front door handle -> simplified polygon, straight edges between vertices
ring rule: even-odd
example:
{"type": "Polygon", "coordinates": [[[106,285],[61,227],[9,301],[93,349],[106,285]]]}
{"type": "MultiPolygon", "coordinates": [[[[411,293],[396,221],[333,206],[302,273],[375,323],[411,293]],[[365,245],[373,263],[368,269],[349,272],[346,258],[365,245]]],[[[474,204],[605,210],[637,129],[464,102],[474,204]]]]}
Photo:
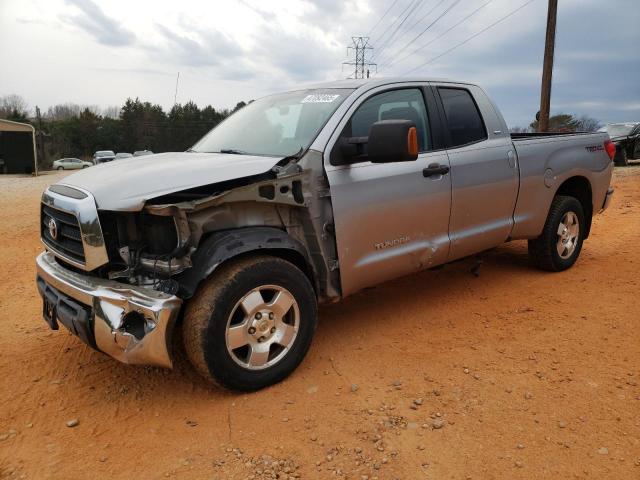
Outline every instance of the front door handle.
{"type": "Polygon", "coordinates": [[[429,177],[437,175],[444,175],[450,172],[450,167],[445,165],[441,165],[437,163],[432,163],[426,168],[424,168],[422,172],[424,177],[429,177]]]}

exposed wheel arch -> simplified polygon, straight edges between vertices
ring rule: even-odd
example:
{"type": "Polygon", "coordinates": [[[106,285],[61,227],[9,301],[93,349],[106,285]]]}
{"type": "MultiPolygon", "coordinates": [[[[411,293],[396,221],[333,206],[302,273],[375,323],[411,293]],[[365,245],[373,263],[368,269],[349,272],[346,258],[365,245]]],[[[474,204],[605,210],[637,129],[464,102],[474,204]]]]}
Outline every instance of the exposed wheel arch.
{"type": "Polygon", "coordinates": [[[586,177],[580,176],[573,176],[562,183],[556,191],[555,196],[570,196],[576,198],[582,205],[584,213],[586,225],[586,229],[585,240],[589,235],[592,221],[593,211],[593,204],[592,189],[590,181],[586,177]]]}
{"type": "Polygon", "coordinates": [[[199,284],[209,276],[222,265],[232,259],[238,259],[258,254],[263,255],[269,255],[286,260],[298,267],[309,279],[315,290],[318,292],[317,277],[311,263],[306,250],[302,244],[282,230],[272,227],[246,227],[237,229],[214,232],[202,241],[192,257],[193,266],[176,277],[180,285],[181,298],[188,299],[194,294],[199,284]]]}

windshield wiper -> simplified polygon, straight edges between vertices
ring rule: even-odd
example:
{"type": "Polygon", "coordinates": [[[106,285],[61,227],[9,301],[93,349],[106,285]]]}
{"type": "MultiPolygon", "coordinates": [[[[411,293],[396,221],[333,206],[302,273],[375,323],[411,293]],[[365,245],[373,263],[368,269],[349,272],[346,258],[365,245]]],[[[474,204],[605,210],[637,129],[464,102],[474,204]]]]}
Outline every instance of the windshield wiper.
{"type": "Polygon", "coordinates": [[[227,148],[223,148],[225,149],[220,149],[219,153],[228,154],[246,154],[248,153],[240,150],[227,148]]]}

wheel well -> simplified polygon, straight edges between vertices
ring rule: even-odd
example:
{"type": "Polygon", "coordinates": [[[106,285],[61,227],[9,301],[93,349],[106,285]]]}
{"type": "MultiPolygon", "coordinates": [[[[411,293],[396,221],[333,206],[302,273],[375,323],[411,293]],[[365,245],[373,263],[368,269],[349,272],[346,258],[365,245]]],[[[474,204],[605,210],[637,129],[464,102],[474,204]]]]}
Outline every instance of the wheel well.
{"type": "Polygon", "coordinates": [[[303,255],[299,252],[292,249],[265,248],[257,250],[248,251],[226,259],[223,263],[256,255],[270,255],[287,261],[293,264],[301,270],[308,278],[315,290],[317,290],[317,286],[315,280],[313,270],[303,255]]]}
{"type": "Polygon", "coordinates": [[[563,182],[556,192],[556,196],[559,195],[570,196],[576,198],[581,203],[585,215],[585,219],[587,223],[586,228],[586,233],[585,238],[588,238],[591,226],[593,212],[592,191],[590,182],[587,178],[580,176],[574,176],[563,182]]]}
{"type": "Polygon", "coordinates": [[[176,278],[180,286],[179,292],[183,298],[190,298],[195,292],[200,282],[207,278],[221,265],[227,261],[258,254],[269,255],[283,259],[295,265],[308,277],[316,292],[320,291],[314,269],[306,254],[304,246],[285,232],[273,227],[256,226],[215,232],[209,235],[201,241],[198,248],[191,257],[192,267],[179,274],[176,278]]]}

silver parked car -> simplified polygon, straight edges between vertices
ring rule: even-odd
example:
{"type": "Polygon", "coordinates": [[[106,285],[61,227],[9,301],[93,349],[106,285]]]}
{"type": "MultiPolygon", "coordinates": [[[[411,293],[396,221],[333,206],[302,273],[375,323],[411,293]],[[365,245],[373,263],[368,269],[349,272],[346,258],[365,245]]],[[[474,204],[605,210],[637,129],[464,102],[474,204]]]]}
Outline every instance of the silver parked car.
{"type": "Polygon", "coordinates": [[[69,170],[86,168],[94,165],[93,163],[76,158],[63,158],[53,162],[53,169],[60,170],[69,170]]]}
{"type": "Polygon", "coordinates": [[[119,152],[115,155],[114,160],[118,160],[126,158],[130,158],[134,156],[130,153],[123,152],[119,152]]]}
{"type": "MultiPolygon", "coordinates": [[[[488,250],[510,240],[527,240],[532,263],[543,270],[559,272],[574,266],[591,230],[593,216],[608,207],[614,190],[610,187],[615,147],[606,133],[511,134],[499,110],[480,87],[467,83],[419,78],[345,80],[265,97],[249,104],[220,123],[187,152],[159,154],[132,162],[114,162],[97,171],[79,172],[48,188],[42,196],[41,236],[47,251],[37,257],[37,284],[44,301],[44,320],[55,330],[60,322],[90,346],[126,363],[172,366],[171,346],[175,328],[181,328],[187,357],[205,378],[236,390],[255,390],[281,381],[300,364],[311,344],[317,322],[317,304],[335,302],[365,288],[488,250]],[[59,222],[63,223],[68,235],[59,235],[59,222]]],[[[384,322],[403,322],[400,314],[377,321],[373,335],[384,335],[384,322]]]]}
{"type": "Polygon", "coordinates": [[[115,159],[115,153],[111,150],[104,150],[102,151],[96,151],[94,154],[93,159],[93,163],[97,165],[103,163],[109,162],[115,159]]]}

